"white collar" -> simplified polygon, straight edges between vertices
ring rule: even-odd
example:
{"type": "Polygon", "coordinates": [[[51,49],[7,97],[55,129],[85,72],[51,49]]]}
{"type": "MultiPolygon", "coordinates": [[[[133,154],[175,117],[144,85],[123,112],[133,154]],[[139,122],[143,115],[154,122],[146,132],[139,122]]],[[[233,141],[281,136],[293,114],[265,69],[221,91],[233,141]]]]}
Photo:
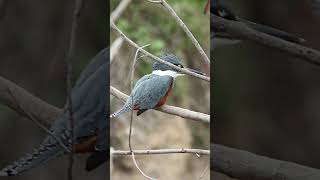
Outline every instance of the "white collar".
{"type": "Polygon", "coordinates": [[[161,71],[163,70],[153,70],[152,73],[153,74],[161,76],[171,76],[171,77],[175,78],[180,75],[175,71],[169,70],[161,71]]]}

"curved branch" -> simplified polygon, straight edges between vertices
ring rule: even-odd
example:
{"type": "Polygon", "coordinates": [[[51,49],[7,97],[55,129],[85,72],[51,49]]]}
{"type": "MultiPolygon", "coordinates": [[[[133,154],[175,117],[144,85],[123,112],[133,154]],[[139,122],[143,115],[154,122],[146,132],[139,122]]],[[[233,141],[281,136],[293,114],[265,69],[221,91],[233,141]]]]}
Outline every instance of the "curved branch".
{"type": "Polygon", "coordinates": [[[114,23],[121,15],[127,7],[130,4],[131,0],[122,0],[116,8],[110,15],[110,20],[111,18],[114,23]]]}
{"type": "Polygon", "coordinates": [[[159,4],[162,4],[168,11],[171,15],[177,22],[185,32],[190,39],[201,55],[204,61],[207,65],[210,65],[210,61],[206,54],[195,37],[194,36],[185,24],[176,13],[173,9],[165,0],[161,0],[155,1],[148,0],[148,2],[159,4]]]}
{"type": "MultiPolygon", "coordinates": [[[[178,71],[191,76],[204,80],[210,82],[210,77],[204,76],[190,71],[183,68],[180,68],[170,63],[165,61],[154,55],[143,49],[142,49],[139,51],[151,59],[167,65],[168,66],[173,68],[174,69],[178,70],[178,71]]],[[[141,47],[138,45],[130,39],[116,26],[112,20],[113,19],[110,19],[110,23],[112,28],[118,32],[130,45],[137,49],[138,49],[141,47]]]]}
{"type": "Polygon", "coordinates": [[[257,43],[262,45],[280,50],[290,54],[294,56],[299,57],[308,62],[316,65],[320,65],[320,52],[316,50],[297,44],[283,40],[279,38],[263,33],[256,31],[242,23],[234,21],[230,21],[212,14],[210,16],[210,26],[219,31],[226,32],[234,35],[246,40],[250,40],[257,43]]]}
{"type": "Polygon", "coordinates": [[[0,103],[6,105],[21,115],[30,119],[35,119],[45,126],[50,127],[51,122],[62,112],[62,110],[45,102],[37,97],[34,96],[25,90],[14,83],[0,76],[0,103]],[[32,117],[29,116],[32,115],[32,117]]]}
{"type": "MultiPolygon", "coordinates": [[[[206,123],[210,123],[210,115],[205,114],[203,113],[197,112],[182,108],[173,106],[166,105],[163,105],[154,109],[156,110],[170,114],[193,120],[198,121],[204,122],[206,123]]],[[[128,97],[129,96],[121,92],[115,88],[111,86],[110,87],[110,94],[111,94],[124,102],[125,102],[128,97]]]]}
{"type": "Polygon", "coordinates": [[[211,151],[210,164],[211,170],[219,172],[238,179],[263,180],[320,180],[320,170],[297,164],[292,162],[284,161],[273,159],[267,157],[261,156],[245,151],[231,148],[220,145],[215,144],[211,144],[211,151]]]}
{"type": "MultiPolygon", "coordinates": [[[[182,148],[180,149],[166,149],[148,150],[133,150],[134,154],[137,155],[147,155],[164,154],[171,154],[182,153],[186,153],[200,155],[210,155],[210,151],[209,150],[195,149],[190,149],[182,148]]],[[[112,150],[111,153],[114,156],[118,156],[131,155],[131,151],[116,150],[112,150]]]]}

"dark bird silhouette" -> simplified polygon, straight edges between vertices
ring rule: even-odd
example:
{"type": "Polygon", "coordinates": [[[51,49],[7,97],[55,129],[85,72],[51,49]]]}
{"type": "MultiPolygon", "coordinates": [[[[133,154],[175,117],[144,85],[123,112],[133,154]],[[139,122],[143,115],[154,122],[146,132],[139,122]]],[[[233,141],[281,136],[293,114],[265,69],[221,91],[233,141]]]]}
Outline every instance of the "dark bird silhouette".
{"type": "MultiPolygon", "coordinates": [[[[208,0],[207,4],[205,8],[205,12],[207,12],[210,5],[210,13],[228,20],[241,22],[245,24],[249,27],[257,31],[271,35],[282,39],[291,42],[298,43],[302,43],[306,41],[296,35],[295,35],[267,26],[255,23],[237,16],[228,8],[224,2],[224,0],[208,0]]],[[[232,35],[227,33],[221,32],[220,33],[216,26],[215,28],[212,24],[210,27],[211,29],[211,33],[210,37],[211,41],[211,48],[221,47],[222,46],[234,44],[241,42],[241,39],[232,35]]]]}
{"type": "MultiPolygon", "coordinates": [[[[109,48],[105,48],[95,56],[83,71],[73,87],[71,95],[73,103],[72,109],[75,123],[74,126],[74,153],[91,153],[86,162],[86,170],[90,170],[94,169],[104,162],[109,159],[109,98],[109,48]]],[[[65,154],[67,151],[50,135],[48,135],[41,144],[39,148],[35,149],[32,153],[26,155],[0,171],[0,176],[13,176],[45,163],[49,160],[65,154]]],[[[65,109],[53,123],[51,129],[50,129],[53,134],[62,141],[67,148],[71,149],[71,145],[68,108],[66,105],[64,109],[65,109]]]]}

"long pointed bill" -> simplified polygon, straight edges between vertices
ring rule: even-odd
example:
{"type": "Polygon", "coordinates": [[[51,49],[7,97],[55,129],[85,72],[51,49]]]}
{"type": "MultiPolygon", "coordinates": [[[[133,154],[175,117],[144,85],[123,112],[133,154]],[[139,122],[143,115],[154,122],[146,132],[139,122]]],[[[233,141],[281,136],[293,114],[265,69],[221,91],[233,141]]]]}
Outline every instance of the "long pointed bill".
{"type": "Polygon", "coordinates": [[[206,76],[205,75],[207,74],[200,72],[200,71],[189,68],[184,68],[190,71],[198,74],[206,76]]]}

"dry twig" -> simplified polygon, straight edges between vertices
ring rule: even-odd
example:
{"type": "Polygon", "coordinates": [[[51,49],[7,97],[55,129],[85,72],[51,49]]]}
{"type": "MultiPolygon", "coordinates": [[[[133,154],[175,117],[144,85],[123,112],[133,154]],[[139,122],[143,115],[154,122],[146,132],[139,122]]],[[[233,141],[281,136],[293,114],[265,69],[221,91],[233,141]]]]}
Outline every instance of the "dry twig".
{"type": "MultiPolygon", "coordinates": [[[[182,148],[180,149],[166,149],[148,150],[134,150],[134,153],[137,155],[148,155],[165,154],[177,154],[184,153],[200,155],[210,155],[210,151],[209,150],[195,149],[182,148]]],[[[116,156],[131,155],[131,151],[113,150],[112,153],[112,155],[116,156]]]]}
{"type": "Polygon", "coordinates": [[[72,105],[72,59],[75,57],[76,39],[78,24],[80,13],[80,11],[82,7],[82,0],[75,0],[75,3],[73,13],[72,24],[70,34],[69,46],[66,60],[67,68],[67,104],[69,116],[70,124],[70,130],[71,148],[71,152],[69,155],[68,180],[72,180],[73,178],[72,173],[73,165],[74,157],[73,159],[74,145],[74,121],[72,105]]]}
{"type": "Polygon", "coordinates": [[[120,17],[129,4],[130,4],[131,0],[122,0],[117,7],[110,15],[110,19],[114,22],[120,17]]]}
{"type": "Polygon", "coordinates": [[[149,2],[158,4],[162,4],[168,11],[171,15],[177,22],[185,32],[194,45],[197,49],[202,57],[208,68],[210,67],[210,60],[206,54],[197,40],[192,33],[181,19],[176,13],[172,7],[164,0],[146,0],[149,2]]]}
{"type": "Polygon", "coordinates": [[[115,57],[118,53],[123,43],[123,39],[124,41],[123,37],[119,37],[115,40],[114,40],[110,48],[110,63],[112,63],[115,57]]]}
{"type": "MultiPolygon", "coordinates": [[[[210,82],[210,77],[204,76],[190,71],[183,68],[180,68],[170,63],[165,61],[143,49],[142,48],[140,52],[142,53],[151,59],[167,65],[167,66],[171,67],[176,70],[178,70],[178,71],[191,76],[204,80],[208,82],[210,82]]],[[[114,23],[110,18],[111,27],[115,30],[132,46],[137,49],[141,47],[138,45],[126,36],[114,23]]]]}

